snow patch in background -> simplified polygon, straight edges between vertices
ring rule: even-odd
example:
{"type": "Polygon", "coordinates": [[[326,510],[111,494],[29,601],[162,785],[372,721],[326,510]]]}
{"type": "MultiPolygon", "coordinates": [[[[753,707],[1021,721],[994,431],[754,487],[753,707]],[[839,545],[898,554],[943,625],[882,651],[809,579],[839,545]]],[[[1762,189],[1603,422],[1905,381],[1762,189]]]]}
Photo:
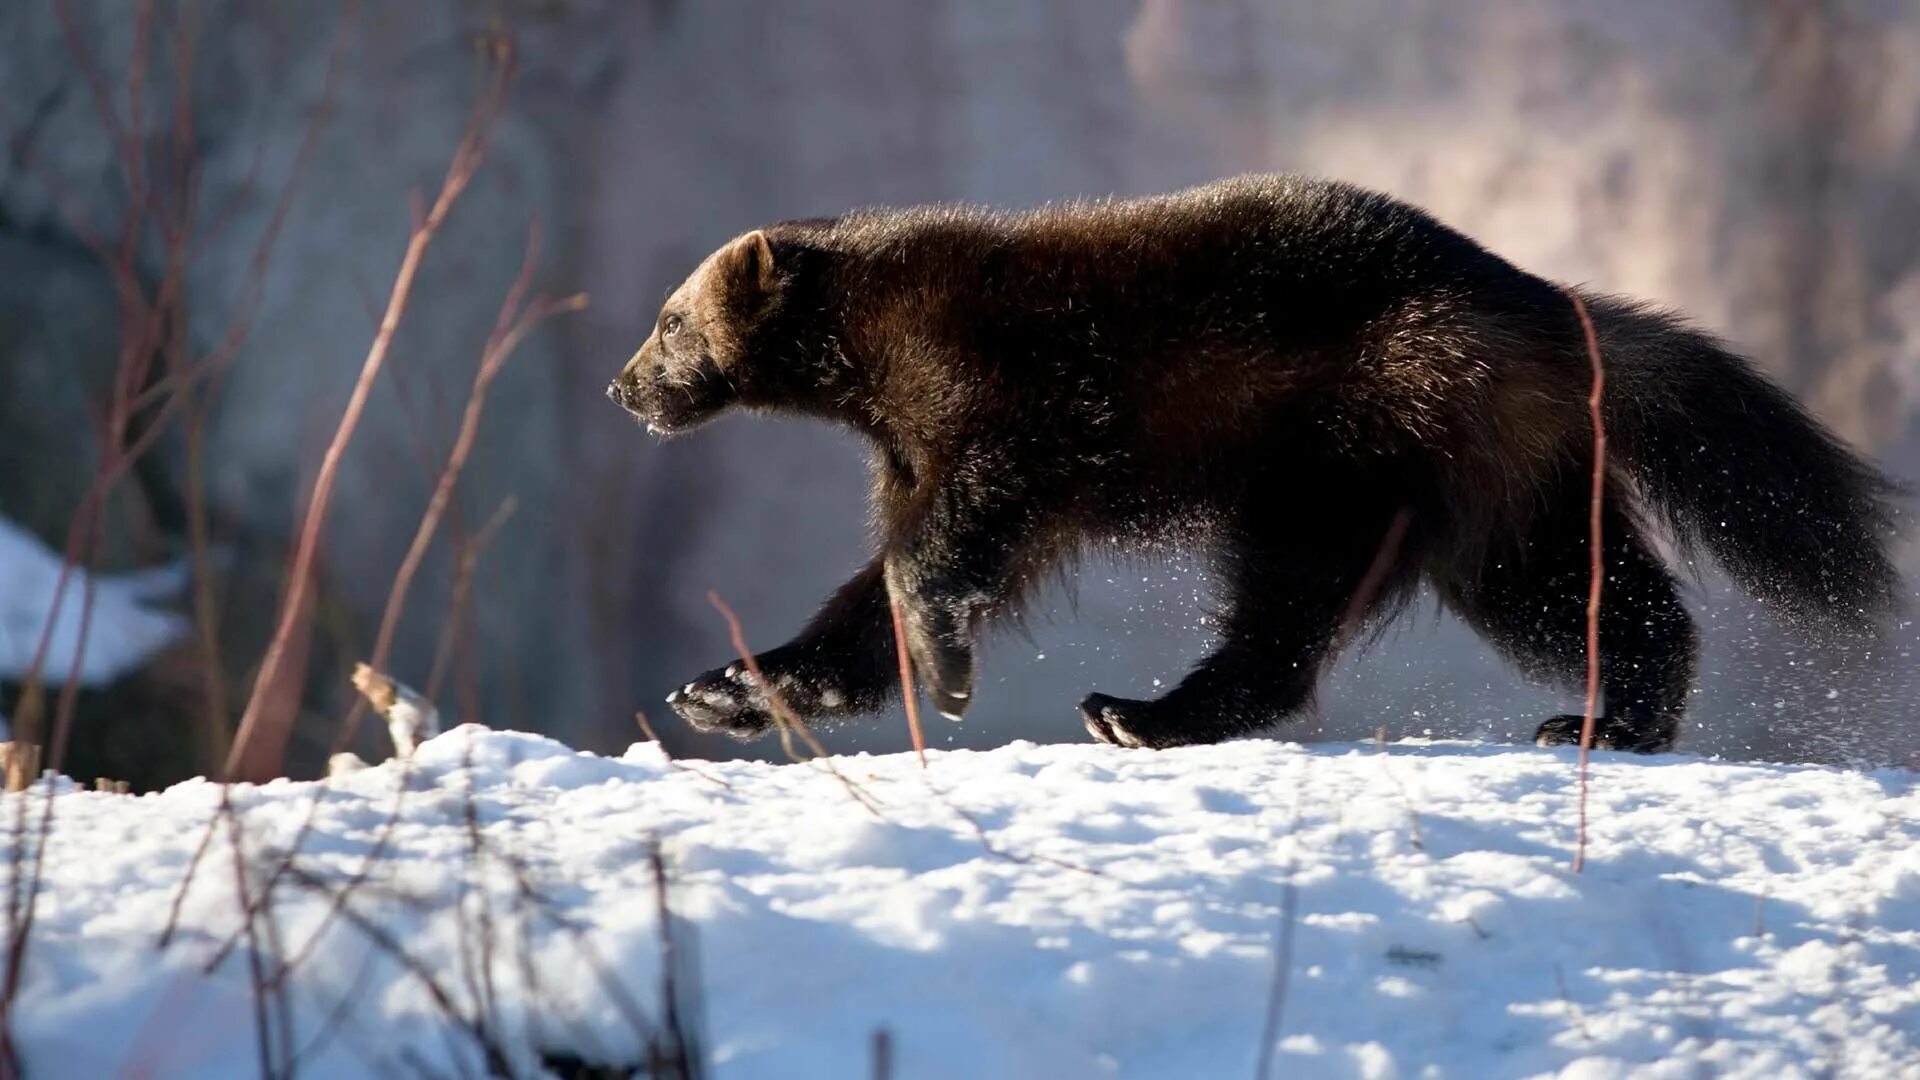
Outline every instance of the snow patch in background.
{"type": "Polygon", "coordinates": [[[183,636],[189,625],[185,617],[149,606],[180,597],[190,580],[186,562],[119,575],[90,574],[82,567],[66,568],[62,557],[21,526],[0,515],[0,679],[23,679],[31,669],[50,620],[58,613],[41,671],[54,686],[66,682],[78,655],[77,682],[86,685],[105,685],[142,666],[155,654],[183,636]]]}
{"type": "MultiPolygon", "coordinates": [[[[1913,774],[1595,754],[1587,872],[1569,873],[1576,790],[1571,752],[1452,743],[1311,746],[1255,741],[1163,752],[1019,743],[989,751],[932,752],[924,774],[910,755],[837,757],[835,767],[880,807],[870,814],[820,765],[666,761],[652,744],[600,759],[537,736],[462,727],[424,744],[409,769],[391,762],[326,785],[284,782],[232,789],[251,863],[264,871],[320,799],[298,865],[336,887],[361,869],[398,801],[399,821],[351,910],[389,931],[471,1011],[481,895],[493,926],[497,1027],[526,1076],[539,1049],[631,1063],[640,1044],[595,964],[655,1017],[660,959],[649,843],[664,844],[676,921],[696,934],[705,1047],[720,1078],[866,1076],[875,1029],[890,1032],[899,1077],[1183,1077],[1251,1074],[1274,980],[1274,941],[1291,909],[1292,949],[1273,1052],[1277,1076],[1897,1076],[1920,1070],[1920,799],[1913,774]],[[507,855],[569,925],[528,909],[507,855]],[[466,790],[491,858],[470,861],[466,790]]],[[[197,780],[148,797],[61,793],[15,1027],[31,1075],[254,1076],[258,1064],[244,948],[204,975],[202,966],[239,927],[231,851],[223,834],[187,894],[174,945],[155,947],[188,861],[219,801],[219,787],[197,780]]],[[[274,919],[288,950],[321,936],[292,983],[294,1042],[306,1045],[338,1008],[346,1018],[301,1064],[304,1077],[479,1069],[472,1040],[449,1025],[421,986],[312,890],[285,888],[274,919]]]]}

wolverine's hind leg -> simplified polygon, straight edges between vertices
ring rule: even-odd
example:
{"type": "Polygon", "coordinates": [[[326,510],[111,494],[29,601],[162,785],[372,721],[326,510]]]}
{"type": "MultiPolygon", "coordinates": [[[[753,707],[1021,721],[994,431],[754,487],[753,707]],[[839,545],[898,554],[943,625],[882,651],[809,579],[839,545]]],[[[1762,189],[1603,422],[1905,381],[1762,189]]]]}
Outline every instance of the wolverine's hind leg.
{"type": "Polygon", "coordinates": [[[1160,748],[1213,742],[1254,732],[1285,718],[1309,702],[1322,666],[1336,648],[1348,616],[1360,616],[1400,595],[1412,584],[1406,520],[1386,507],[1361,514],[1344,507],[1345,522],[1299,518],[1281,522],[1243,522],[1222,542],[1223,609],[1220,620],[1221,643],[1172,692],[1149,702],[1091,693],[1080,705],[1086,727],[1097,740],[1117,745],[1160,748]]]}
{"type": "MultiPolygon", "coordinates": [[[[1604,576],[1599,625],[1600,677],[1605,713],[1596,717],[1594,747],[1652,753],[1669,749],[1675,741],[1693,674],[1697,641],[1692,621],[1680,600],[1671,574],[1645,541],[1616,493],[1609,492],[1602,520],[1604,576]]],[[[1449,567],[1432,574],[1441,598],[1472,627],[1534,677],[1577,686],[1585,681],[1587,640],[1586,615],[1591,575],[1587,490],[1571,483],[1562,485],[1520,541],[1499,545],[1471,567],[1449,567]]],[[[1583,717],[1558,715],[1540,726],[1535,739],[1542,745],[1578,744],[1583,717]]]]}

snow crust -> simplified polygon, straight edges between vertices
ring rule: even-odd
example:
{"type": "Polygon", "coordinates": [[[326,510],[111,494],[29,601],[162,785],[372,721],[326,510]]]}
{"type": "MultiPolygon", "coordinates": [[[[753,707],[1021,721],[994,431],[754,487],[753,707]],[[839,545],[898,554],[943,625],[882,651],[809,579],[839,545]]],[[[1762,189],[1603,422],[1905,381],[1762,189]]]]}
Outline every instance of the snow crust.
{"type": "MultiPolygon", "coordinates": [[[[1594,755],[1587,868],[1572,875],[1576,776],[1571,752],[1451,743],[1301,746],[1260,740],[1158,753],[1066,744],[938,753],[833,759],[878,815],[818,764],[670,763],[650,743],[608,760],[536,736],[460,727],[423,745],[409,768],[393,762],[323,784],[284,782],[232,789],[254,884],[320,801],[297,863],[313,882],[337,885],[363,870],[395,805],[400,818],[350,911],[387,929],[470,1016],[483,996],[478,927],[491,926],[492,1020],[522,1075],[538,1075],[534,1051],[566,1049],[590,1061],[634,1061],[640,1042],[607,978],[657,1018],[660,951],[649,844],[663,845],[680,942],[696,935],[701,1028],[712,1074],[727,1078],[868,1076],[875,1029],[890,1032],[896,1077],[1197,1077],[1253,1075],[1275,980],[1276,942],[1289,940],[1272,1075],[1292,1077],[1920,1077],[1920,798],[1913,773],[1722,763],[1679,756],[1594,755]],[[476,861],[466,821],[469,791],[485,853],[476,861]]],[[[15,1029],[32,1075],[256,1076],[258,1056],[246,948],[201,969],[240,925],[232,850],[223,831],[187,893],[175,942],[154,944],[221,790],[198,780],[142,798],[67,790],[53,799],[55,822],[15,1029]]],[[[315,888],[282,887],[273,916],[284,954],[320,938],[292,979],[290,1016],[306,1077],[481,1073],[473,1040],[449,1024],[424,987],[315,888]]]]}

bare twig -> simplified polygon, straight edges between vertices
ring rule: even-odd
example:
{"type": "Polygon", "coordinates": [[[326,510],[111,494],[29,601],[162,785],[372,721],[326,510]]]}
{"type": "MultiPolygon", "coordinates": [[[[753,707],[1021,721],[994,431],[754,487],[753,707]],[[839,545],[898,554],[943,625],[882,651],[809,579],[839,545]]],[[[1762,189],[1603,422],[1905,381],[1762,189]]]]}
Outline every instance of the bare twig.
{"type": "Polygon", "coordinates": [[[683,989],[679,984],[680,945],[674,931],[665,861],[658,841],[649,846],[649,860],[655,887],[661,971],[662,1036],[650,1050],[650,1075],[678,1080],[693,1080],[700,1070],[698,1036],[683,1010],[683,989]]]}
{"type": "Polygon", "coordinates": [[[235,886],[243,921],[260,1074],[263,1080],[271,1080],[278,1075],[274,1067],[273,1030],[269,1012],[269,994],[261,944],[246,875],[246,866],[240,822],[231,805],[230,786],[222,784],[218,814],[227,823],[232,851],[235,886]]]}
{"type": "Polygon", "coordinates": [[[732,644],[757,686],[766,696],[785,750],[790,758],[797,762],[808,761],[816,762],[844,786],[854,800],[876,818],[884,819],[875,800],[834,765],[828,752],[798,715],[791,710],[772,683],[759,668],[757,659],[746,643],[738,617],[716,591],[709,590],[707,595],[710,603],[719,611],[727,623],[732,644]],[[803,758],[793,749],[791,735],[798,735],[814,755],[811,759],[803,758]]]}
{"type": "Polygon", "coordinates": [[[1586,1042],[1591,1042],[1591,1035],[1586,1026],[1583,1012],[1570,996],[1564,976],[1563,967],[1556,961],[1552,966],[1558,996],[1567,1008],[1580,1038],[1586,1042]]]}
{"type": "Polygon", "coordinates": [[[510,1060],[493,1032],[479,1018],[467,1016],[428,964],[408,951],[397,938],[377,921],[358,911],[321,878],[295,865],[287,872],[295,882],[308,889],[333,899],[332,909],[348,924],[355,928],[374,946],[408,972],[427,992],[443,1017],[470,1037],[481,1051],[489,1070],[496,1076],[514,1076],[510,1060]]]}
{"type": "Polygon", "coordinates": [[[1280,917],[1274,949],[1274,960],[1254,1079],[1266,1080],[1271,1074],[1274,1051],[1281,1031],[1290,983],[1295,933],[1298,920],[1297,870],[1299,862],[1298,835],[1305,788],[1307,759],[1303,758],[1301,764],[1301,782],[1294,787],[1293,805],[1286,836],[1295,843],[1289,849],[1280,917]]]}
{"type": "MultiPolygon", "coordinates": [[[[527,334],[548,317],[585,308],[587,300],[583,293],[559,299],[536,298],[527,303],[524,296],[530,287],[540,251],[540,231],[537,219],[530,228],[523,264],[504,301],[477,370],[458,434],[392,585],[368,663],[376,670],[385,670],[395,633],[413,580],[438,529],[475,442],[490,387],[508,359],[527,334]]],[[[365,712],[364,703],[356,699],[333,746],[337,752],[349,745],[365,712]]]]}
{"type": "MultiPolygon", "coordinates": [[[[1358,633],[1370,609],[1393,572],[1412,519],[1411,507],[1403,506],[1398,508],[1383,534],[1368,568],[1350,595],[1337,623],[1328,649],[1329,661],[1321,666],[1320,673],[1324,674],[1331,666],[1331,657],[1341,651],[1358,633]]],[[[1316,697],[1308,699],[1309,714],[1319,720],[1319,703],[1316,697]]]]}
{"type": "Polygon", "coordinates": [[[346,990],[328,1011],[307,1041],[287,1056],[287,1074],[292,1075],[302,1062],[321,1053],[336,1036],[348,1024],[353,1007],[362,1001],[370,985],[370,979],[376,970],[377,950],[369,947],[356,973],[349,982],[346,990]]]}
{"type": "Polygon", "coordinates": [[[889,604],[904,705],[914,750],[923,771],[927,768],[923,733],[918,714],[916,689],[912,675],[911,664],[905,638],[902,610],[897,599],[889,598],[889,604]]]}
{"type": "Polygon", "coordinates": [[[1333,651],[1337,651],[1347,643],[1357,631],[1371,605],[1381,591],[1394,567],[1412,519],[1410,507],[1402,506],[1396,510],[1366,571],[1343,610],[1334,641],[1333,651]]]}
{"type": "Polygon", "coordinates": [[[1099,870],[1045,855],[1024,855],[1004,850],[995,844],[984,826],[976,817],[959,806],[948,793],[933,783],[925,754],[917,710],[915,684],[905,638],[903,616],[898,602],[890,600],[893,633],[900,673],[900,685],[918,760],[927,788],[951,813],[965,821],[975,834],[983,849],[991,856],[1018,864],[1043,863],[1076,872],[1101,877],[1107,876],[1099,870]]]}
{"type": "Polygon", "coordinates": [[[1602,412],[1604,366],[1596,332],[1583,299],[1573,290],[1566,290],[1581,324],[1593,376],[1588,402],[1593,434],[1593,460],[1590,503],[1590,580],[1586,614],[1586,652],[1587,666],[1583,720],[1579,749],[1578,827],[1573,872],[1583,871],[1588,835],[1588,761],[1594,733],[1600,674],[1599,626],[1603,577],[1603,509],[1606,436],[1602,412]]]}
{"type": "MultiPolygon", "coordinates": [[[[291,952],[272,976],[272,983],[276,986],[285,981],[312,953],[354,892],[370,879],[374,870],[383,860],[400,821],[405,796],[410,789],[414,772],[411,757],[401,759],[400,774],[392,805],[377,837],[355,872],[333,895],[334,904],[320,919],[303,945],[291,952]]],[[[317,794],[308,815],[282,859],[265,879],[255,901],[255,910],[270,903],[273,891],[280,879],[293,869],[300,841],[310,829],[321,798],[317,794]]],[[[231,935],[206,963],[206,971],[214,970],[238,939],[231,935]]]]}
{"type": "Polygon", "coordinates": [[[473,578],[480,554],[498,531],[517,509],[517,500],[509,495],[479,530],[464,541],[455,568],[448,617],[439,637],[429,678],[423,695],[429,700],[437,700],[439,692],[456,637],[460,635],[465,625],[473,578]]]}
{"type": "Polygon", "coordinates": [[[1005,850],[994,843],[983,824],[973,815],[956,804],[949,793],[937,787],[929,780],[927,785],[930,791],[954,814],[961,819],[973,830],[982,848],[989,856],[1020,865],[1039,863],[1090,876],[1105,878],[1109,876],[1101,870],[1054,857],[1040,854],[1023,854],[1005,850]]]}
{"type": "MultiPolygon", "coordinates": [[[[77,705],[84,660],[90,642],[97,587],[97,569],[105,537],[104,522],[105,516],[104,507],[97,507],[90,521],[91,540],[88,545],[86,573],[83,579],[77,638],[72,658],[58,698],[51,740],[47,744],[46,760],[49,767],[59,771],[63,767],[77,705]]],[[[36,875],[40,864],[36,857],[35,870],[36,875]]]]}
{"type": "MultiPolygon", "coordinates": [[[[164,949],[169,945],[176,930],[185,900],[200,863],[207,853],[221,818],[221,814],[217,811],[210,819],[189,861],[170,906],[169,914],[157,943],[158,947],[164,949]]],[[[228,797],[224,784],[221,797],[223,805],[228,797]]]]}
{"type": "MultiPolygon", "coordinates": [[[[470,994],[474,998],[482,1022],[497,1030],[499,1026],[498,1002],[493,970],[495,935],[492,905],[485,878],[485,855],[474,788],[472,729],[467,729],[462,756],[464,782],[461,788],[463,821],[468,840],[465,890],[470,890],[477,900],[478,930],[475,943],[479,952],[477,981],[469,974],[470,994]]],[[[467,954],[463,925],[461,952],[464,960],[467,954]]],[[[457,904],[456,912],[464,912],[463,897],[457,904]]]]}
{"type": "Polygon", "coordinates": [[[653,742],[658,748],[662,756],[670,767],[683,771],[731,791],[733,786],[723,778],[696,768],[675,758],[668,750],[648,721],[644,712],[636,711],[635,716],[636,722],[646,740],[653,742]]]}
{"type": "MultiPolygon", "coordinates": [[[[95,111],[106,130],[109,143],[120,158],[122,171],[130,187],[136,187],[140,169],[138,137],[127,133],[113,104],[114,96],[109,88],[105,75],[84,46],[85,36],[76,24],[70,1],[62,0],[54,5],[54,13],[70,58],[80,73],[94,101],[95,111]]],[[[136,53],[143,52],[144,48],[136,48],[136,53]]]]}
{"type": "MultiPolygon", "coordinates": [[[[383,860],[392,837],[399,824],[404,801],[415,774],[412,754],[403,754],[393,802],[374,844],[355,873],[343,886],[337,898],[341,904],[369,880],[375,867],[383,860]]],[[[317,786],[307,812],[280,860],[264,880],[256,900],[246,913],[250,918],[271,904],[273,891],[293,865],[303,842],[313,829],[325,790],[325,786],[317,786]]],[[[272,984],[277,988],[315,949],[338,911],[329,911],[323,917],[303,945],[292,953],[272,976],[272,984]]],[[[228,937],[207,962],[205,969],[211,973],[239,941],[239,934],[228,937]]]]}
{"type": "MultiPolygon", "coordinates": [[[[79,673],[89,632],[95,576],[90,573],[86,578],[79,630],[67,686],[63,687],[52,747],[52,767],[44,776],[45,791],[26,887],[10,886],[7,947],[4,981],[0,986],[0,1080],[16,1080],[23,1072],[12,1034],[13,1009],[24,975],[24,964],[36,917],[39,887],[43,877],[46,852],[51,835],[56,786],[54,773],[60,761],[73,713],[79,673]]],[[[24,830],[16,830],[10,855],[14,882],[19,878],[25,843],[24,830]]],[[[97,561],[101,535],[95,518],[90,563],[97,561]]],[[[16,798],[23,805],[30,799],[30,791],[22,790],[16,798]]],[[[31,681],[38,675],[30,672],[29,692],[37,689],[31,681]]],[[[24,826],[24,809],[16,822],[24,826]]],[[[48,635],[42,635],[43,650],[48,635]]]]}
{"type": "MultiPolygon", "coordinates": [[[[512,54],[507,42],[493,42],[494,74],[471,113],[433,209],[422,215],[416,203],[412,237],[368,358],[370,366],[387,350],[427,243],[479,165],[512,75],[512,54]]],[[[399,819],[401,806],[413,776],[410,763],[403,763],[393,807],[365,861],[340,892],[340,904],[365,882],[384,853],[399,819]]],[[[253,906],[255,912],[271,902],[272,893],[292,866],[303,841],[313,828],[324,790],[317,789],[306,816],[280,860],[264,880],[253,906]]],[[[481,546],[513,511],[511,498],[496,513],[485,528],[467,543],[456,580],[455,612],[457,617],[463,590],[481,546]]],[[[270,979],[277,987],[311,954],[337,911],[330,911],[303,945],[291,953],[270,979]]],[[[284,608],[268,658],[282,655],[294,607],[284,608]]],[[[336,462],[345,436],[351,433],[349,419],[343,419],[322,468],[323,475],[336,462]]],[[[319,522],[311,507],[301,541],[306,560],[312,560],[310,543],[317,534],[319,522]]],[[[255,699],[248,704],[257,726],[260,720],[259,690],[271,684],[264,678],[257,678],[255,699]]],[[[270,756],[276,764],[287,733],[285,729],[265,735],[276,743],[270,756]]],[[[371,377],[364,365],[354,400],[362,405],[371,377]]],[[[324,512],[321,484],[316,480],[312,506],[324,512]]],[[[237,938],[229,938],[216,953],[216,960],[237,944],[237,938]]],[[[188,888],[194,864],[190,864],[188,878],[182,882],[181,895],[188,888]]],[[[513,344],[533,325],[520,326],[513,344]]],[[[231,762],[242,752],[237,738],[231,762]]],[[[502,361],[511,350],[510,343],[498,354],[502,361]]],[[[305,575],[297,575],[298,587],[304,587],[305,575]]],[[[349,415],[356,415],[356,405],[350,402],[349,415]]],[[[296,551],[296,565],[303,557],[296,551]]]]}
{"type": "MultiPolygon", "coordinates": [[[[31,156],[24,160],[54,196],[69,224],[112,274],[121,309],[123,330],[112,398],[105,426],[102,460],[69,525],[62,566],[42,635],[24,680],[23,700],[36,705],[48,648],[86,537],[96,531],[110,491],[156,442],[173,412],[186,406],[190,380],[168,374],[141,391],[167,325],[183,323],[180,307],[187,260],[184,250],[193,227],[195,207],[189,193],[182,193],[174,214],[159,222],[166,249],[162,279],[150,298],[137,262],[142,225],[150,213],[159,213],[158,196],[147,189],[141,163],[145,131],[127,131],[118,120],[102,77],[84,48],[67,0],[55,6],[71,54],[87,79],[103,123],[122,161],[123,177],[132,196],[117,249],[101,241],[55,179],[40,172],[31,156]],[[159,405],[137,436],[126,438],[132,419],[157,400],[159,405]]],[[[200,365],[199,377],[215,373],[236,354],[249,333],[274,243],[332,107],[339,58],[353,20],[355,3],[348,0],[329,56],[321,95],[273,213],[256,246],[243,299],[220,347],[200,365]]],[[[144,71],[151,0],[140,0],[133,73],[144,71]]],[[[40,742],[40,711],[32,707],[16,715],[16,737],[40,742]]],[[[56,723],[48,763],[57,769],[63,761],[69,725],[56,723]]],[[[31,777],[9,776],[10,790],[19,790],[31,777]]],[[[184,60],[175,82],[189,77],[192,65],[184,60]]],[[[204,553],[196,551],[196,574],[204,575],[204,553]]],[[[175,144],[186,138],[178,124],[190,121],[176,120],[175,144]]],[[[71,706],[63,702],[59,712],[70,717],[71,706]]]]}
{"type": "Polygon", "coordinates": [[[610,966],[587,938],[585,929],[534,885],[524,865],[511,851],[496,847],[492,852],[513,875],[518,897],[556,928],[566,934],[576,953],[592,972],[603,993],[643,1044],[656,1044],[659,1038],[658,1029],[629,991],[614,975],[610,966]]]}
{"type": "MultiPolygon", "coordinates": [[[[205,426],[209,405],[196,391],[233,361],[250,335],[263,297],[267,266],[334,106],[341,57],[356,15],[357,0],[347,0],[325,66],[319,97],[289,170],[256,243],[242,290],[223,338],[208,355],[195,362],[189,359],[186,318],[173,317],[167,377],[184,413],[185,493],[188,542],[193,574],[192,606],[202,665],[202,759],[210,767],[225,760],[231,750],[228,691],[219,644],[218,601],[205,484],[205,426]]],[[[174,136],[176,187],[180,190],[178,221],[162,222],[170,230],[169,247],[176,262],[191,263],[196,239],[203,251],[215,227],[202,231],[194,228],[198,183],[191,156],[194,134],[190,97],[194,34],[176,31],[178,42],[174,136]]],[[[255,177],[250,173],[232,209],[245,203],[255,177]]],[[[186,4],[178,17],[184,22],[195,19],[195,6],[186,4]]]]}
{"type": "Polygon", "coordinates": [[[1283,896],[1273,970],[1261,1038],[1260,1051],[1254,1080],[1264,1080],[1272,1074],[1273,1055],[1282,1026],[1289,985],[1297,917],[1298,891],[1294,876],[1294,867],[1289,864],[1283,896]]]}
{"type": "MultiPolygon", "coordinates": [[[[276,1032],[275,1045],[278,1049],[277,1063],[277,1075],[285,1080],[292,1080],[294,1073],[291,1059],[296,1031],[294,1026],[290,986],[283,984],[271,987],[272,1016],[276,1032]]],[[[261,907],[260,924],[267,953],[266,960],[269,967],[279,963],[279,959],[284,953],[284,943],[275,909],[270,904],[261,907]]]]}
{"type": "MultiPolygon", "coordinates": [[[[37,873],[30,878],[23,874],[29,827],[28,813],[33,801],[24,791],[13,799],[14,815],[9,844],[8,894],[7,898],[8,938],[7,978],[10,984],[17,987],[18,979],[15,970],[23,967],[25,947],[29,939],[40,881],[37,873]]],[[[24,1073],[12,1033],[11,1005],[15,995],[8,993],[0,1002],[0,1080],[18,1080],[24,1073]]],[[[50,787],[53,783],[52,775],[43,779],[50,787]]]]}
{"type": "Polygon", "coordinates": [[[494,64],[491,80],[470,117],[432,208],[416,220],[376,336],[357,378],[343,416],[322,461],[292,562],[288,595],[283,602],[280,617],[238,729],[224,772],[230,777],[265,780],[279,772],[292,718],[264,716],[269,691],[279,679],[287,645],[304,602],[312,565],[341,458],[354,433],[406,307],[423,256],[485,156],[494,122],[502,107],[513,69],[511,47],[503,37],[492,42],[494,64]]]}

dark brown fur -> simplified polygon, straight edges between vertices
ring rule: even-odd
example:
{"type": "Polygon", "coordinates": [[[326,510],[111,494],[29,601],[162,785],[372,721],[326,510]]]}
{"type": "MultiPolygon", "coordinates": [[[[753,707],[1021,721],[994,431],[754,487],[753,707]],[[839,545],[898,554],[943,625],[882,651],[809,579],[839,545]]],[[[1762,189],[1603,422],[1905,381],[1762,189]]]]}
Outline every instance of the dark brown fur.
{"type": "MultiPolygon", "coordinates": [[[[888,598],[901,603],[914,665],[942,711],[958,717],[972,701],[974,633],[1067,557],[1088,546],[1199,546],[1214,558],[1223,587],[1219,648],[1176,688],[1155,702],[1091,695],[1081,706],[1090,732],[1107,742],[1155,747],[1218,740],[1278,722],[1303,705],[1393,521],[1405,509],[1411,522],[1365,608],[1381,617],[1425,578],[1451,609],[1533,675],[1570,682],[1583,670],[1589,468],[1588,362],[1572,304],[1558,286],[1519,270],[1413,207],[1339,183],[1275,176],[1234,179],[1159,198],[1066,205],[1018,215],[952,207],[862,212],[752,231],[711,256],[669,299],[652,334],[609,393],[660,432],[680,432],[733,405],[819,416],[849,425],[872,440],[877,555],[792,642],[757,658],[789,704],[810,719],[878,710],[895,689],[888,598]]],[[[1692,676],[1696,635],[1669,573],[1642,536],[1649,515],[1709,548],[1747,589],[1793,614],[1831,626],[1866,626],[1892,603],[1887,483],[1739,358],[1675,319],[1618,299],[1588,295],[1610,372],[1606,414],[1614,442],[1606,499],[1601,745],[1654,751],[1672,745],[1692,676]]],[[[699,677],[668,699],[695,725],[753,735],[770,725],[766,699],[738,664],[699,677]]],[[[1567,741],[1576,726],[1559,717],[1542,726],[1542,741],[1567,741]]]]}

